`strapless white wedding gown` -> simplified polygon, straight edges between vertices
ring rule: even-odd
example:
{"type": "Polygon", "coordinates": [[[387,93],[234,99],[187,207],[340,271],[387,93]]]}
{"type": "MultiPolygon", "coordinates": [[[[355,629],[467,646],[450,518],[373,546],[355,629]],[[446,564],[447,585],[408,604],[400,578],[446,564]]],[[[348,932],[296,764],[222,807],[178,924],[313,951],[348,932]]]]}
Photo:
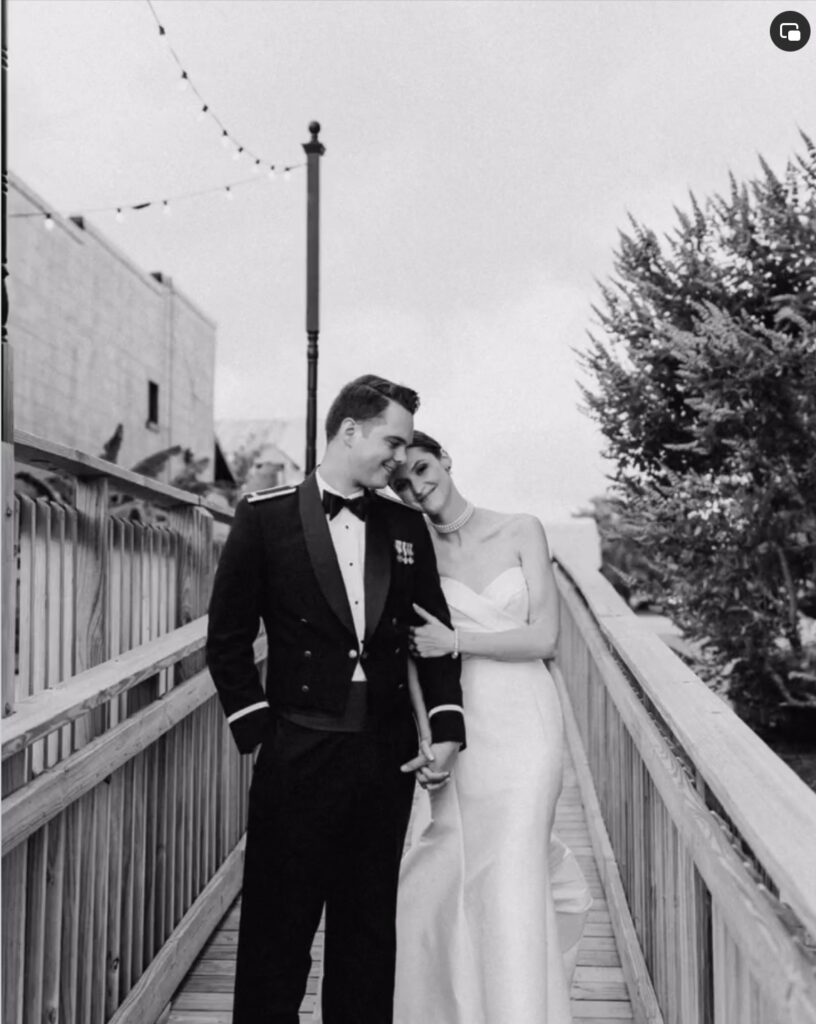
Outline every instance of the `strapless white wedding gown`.
{"type": "MultiPolygon", "coordinates": [[[[466,656],[461,667],[468,742],[447,785],[431,794],[420,794],[411,829],[412,841],[402,863],[397,914],[397,962],[394,1024],[570,1024],[569,981],[590,900],[588,888],[575,858],[551,831],[562,779],[563,727],[559,699],[552,678],[542,661],[510,662],[466,656]]],[[[527,585],[520,566],[502,572],[480,594],[453,578],[441,578],[454,625],[461,631],[506,631],[527,622],[529,607],[527,585]]]]}

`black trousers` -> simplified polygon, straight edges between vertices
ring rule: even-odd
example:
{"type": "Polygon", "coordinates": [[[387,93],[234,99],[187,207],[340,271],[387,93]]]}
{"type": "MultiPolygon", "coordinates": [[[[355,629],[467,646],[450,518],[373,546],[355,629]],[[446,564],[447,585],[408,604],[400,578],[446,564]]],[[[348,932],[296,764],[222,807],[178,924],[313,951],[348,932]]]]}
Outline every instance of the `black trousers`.
{"type": "Polygon", "coordinates": [[[279,718],[259,752],[250,792],[248,830],[239,934],[233,1024],[297,1024],[311,964],[310,947],[324,907],[326,912],[323,995],[323,1024],[391,1024],[396,943],[395,920],[399,866],[412,800],[414,776],[400,773],[399,766],[415,755],[417,742],[413,721],[408,719],[376,730],[356,733],[319,732],[279,718]]]}

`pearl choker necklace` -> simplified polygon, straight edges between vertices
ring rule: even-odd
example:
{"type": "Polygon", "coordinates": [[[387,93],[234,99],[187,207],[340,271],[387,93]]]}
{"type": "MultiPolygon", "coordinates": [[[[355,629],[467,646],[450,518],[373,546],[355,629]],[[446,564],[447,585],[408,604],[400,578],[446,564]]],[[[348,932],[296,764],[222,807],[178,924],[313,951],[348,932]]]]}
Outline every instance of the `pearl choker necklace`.
{"type": "Polygon", "coordinates": [[[467,524],[475,512],[475,508],[472,503],[468,502],[461,514],[449,523],[437,523],[431,520],[431,524],[438,534],[449,534],[457,531],[467,524]]]}

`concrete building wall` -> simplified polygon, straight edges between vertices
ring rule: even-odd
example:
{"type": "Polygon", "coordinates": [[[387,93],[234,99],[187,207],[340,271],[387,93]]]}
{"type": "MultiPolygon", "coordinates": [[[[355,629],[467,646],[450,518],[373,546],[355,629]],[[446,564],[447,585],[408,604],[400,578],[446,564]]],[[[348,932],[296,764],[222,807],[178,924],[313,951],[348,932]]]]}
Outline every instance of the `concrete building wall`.
{"type": "MultiPolygon", "coordinates": [[[[9,314],[8,329],[14,360],[14,426],[98,456],[120,422],[125,429],[118,464],[127,467],[160,450],[177,444],[192,449],[197,458],[214,455],[213,397],[216,326],[167,280],[160,280],[138,268],[95,229],[52,215],[53,229],[45,230],[43,216],[14,216],[47,212],[50,208],[23,183],[12,177],[9,184],[7,237],[9,314]],[[149,381],[158,386],[158,422],[149,423],[149,381]]],[[[174,461],[162,477],[172,476],[174,461]]],[[[205,476],[212,478],[212,461],[205,476]]]]}

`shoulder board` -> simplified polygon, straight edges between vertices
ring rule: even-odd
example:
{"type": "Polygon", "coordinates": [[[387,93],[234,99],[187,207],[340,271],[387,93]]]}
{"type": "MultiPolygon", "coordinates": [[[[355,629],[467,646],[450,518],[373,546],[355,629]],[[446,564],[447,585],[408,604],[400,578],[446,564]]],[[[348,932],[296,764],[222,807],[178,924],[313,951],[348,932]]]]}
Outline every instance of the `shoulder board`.
{"type": "Polygon", "coordinates": [[[279,485],[279,486],[262,489],[253,492],[247,495],[246,499],[248,503],[254,503],[294,493],[297,487],[286,485],[279,485]]]}
{"type": "Polygon", "coordinates": [[[382,490],[377,490],[373,492],[377,497],[385,499],[400,506],[408,511],[414,512],[418,514],[422,514],[420,510],[413,508],[402,501],[393,492],[382,490]]]}

